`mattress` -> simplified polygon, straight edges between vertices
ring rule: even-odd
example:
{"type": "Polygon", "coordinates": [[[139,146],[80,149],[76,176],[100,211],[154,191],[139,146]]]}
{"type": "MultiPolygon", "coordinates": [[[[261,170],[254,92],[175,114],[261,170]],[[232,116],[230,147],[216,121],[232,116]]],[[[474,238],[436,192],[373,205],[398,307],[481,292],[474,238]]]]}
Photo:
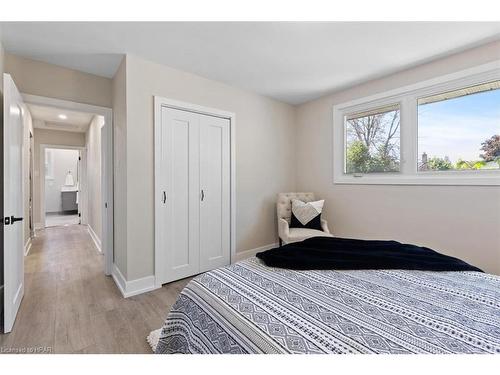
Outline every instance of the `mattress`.
{"type": "Polygon", "coordinates": [[[202,274],[191,281],[183,290],[166,318],[155,353],[312,353],[392,353],[397,354],[418,353],[500,353],[500,277],[479,272],[465,271],[453,272],[410,271],[406,270],[298,271],[267,267],[256,257],[202,274]]]}

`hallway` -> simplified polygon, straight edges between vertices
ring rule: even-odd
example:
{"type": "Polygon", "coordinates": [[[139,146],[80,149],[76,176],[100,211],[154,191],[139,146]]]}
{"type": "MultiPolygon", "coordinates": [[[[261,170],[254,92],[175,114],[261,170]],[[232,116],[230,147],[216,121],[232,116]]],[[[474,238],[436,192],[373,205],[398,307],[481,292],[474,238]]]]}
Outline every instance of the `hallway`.
{"type": "Polygon", "coordinates": [[[9,350],[13,353],[38,348],[45,353],[152,353],[145,338],[150,331],[159,328],[162,324],[170,307],[188,280],[182,280],[148,293],[126,299],[123,298],[111,277],[106,277],[103,272],[103,256],[98,253],[88,232],[86,226],[73,225],[62,227],[52,227],[39,232],[33,243],[29,255],[25,257],[25,293],[13,331],[9,334],[0,334],[0,353],[9,350]]]}

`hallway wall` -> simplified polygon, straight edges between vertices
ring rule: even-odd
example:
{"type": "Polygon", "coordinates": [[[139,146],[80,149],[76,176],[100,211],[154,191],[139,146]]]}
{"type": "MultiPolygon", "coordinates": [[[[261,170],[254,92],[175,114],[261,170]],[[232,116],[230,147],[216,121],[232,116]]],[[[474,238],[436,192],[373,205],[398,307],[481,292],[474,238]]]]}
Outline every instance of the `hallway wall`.
{"type": "Polygon", "coordinates": [[[111,79],[90,74],[46,63],[25,58],[11,54],[5,54],[5,71],[11,74],[18,88],[21,93],[44,96],[54,98],[101,106],[112,107],[111,79]]]}

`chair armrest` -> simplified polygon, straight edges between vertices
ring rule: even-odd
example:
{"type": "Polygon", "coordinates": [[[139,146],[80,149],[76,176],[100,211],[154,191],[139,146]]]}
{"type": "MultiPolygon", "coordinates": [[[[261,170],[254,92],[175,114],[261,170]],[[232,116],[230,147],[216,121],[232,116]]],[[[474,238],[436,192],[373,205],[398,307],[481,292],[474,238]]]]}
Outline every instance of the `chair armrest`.
{"type": "Polygon", "coordinates": [[[330,231],[329,230],[327,221],[323,219],[321,219],[321,224],[322,230],[326,233],[330,234],[330,231]]]}
{"type": "Polygon", "coordinates": [[[289,225],[287,221],[285,219],[279,218],[278,221],[278,233],[280,238],[283,239],[287,239],[289,236],[289,225]]]}

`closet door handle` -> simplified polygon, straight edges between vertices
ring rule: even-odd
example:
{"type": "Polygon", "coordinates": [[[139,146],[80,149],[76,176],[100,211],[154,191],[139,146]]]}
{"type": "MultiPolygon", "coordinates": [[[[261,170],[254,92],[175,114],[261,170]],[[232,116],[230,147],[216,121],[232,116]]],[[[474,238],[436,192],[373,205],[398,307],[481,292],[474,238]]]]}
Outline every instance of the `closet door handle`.
{"type": "Polygon", "coordinates": [[[163,195],[162,200],[165,205],[166,202],[166,193],[167,192],[163,191],[163,195]]]}
{"type": "Polygon", "coordinates": [[[204,201],[205,193],[204,195],[204,191],[202,188],[201,193],[201,201],[204,201]]]}

